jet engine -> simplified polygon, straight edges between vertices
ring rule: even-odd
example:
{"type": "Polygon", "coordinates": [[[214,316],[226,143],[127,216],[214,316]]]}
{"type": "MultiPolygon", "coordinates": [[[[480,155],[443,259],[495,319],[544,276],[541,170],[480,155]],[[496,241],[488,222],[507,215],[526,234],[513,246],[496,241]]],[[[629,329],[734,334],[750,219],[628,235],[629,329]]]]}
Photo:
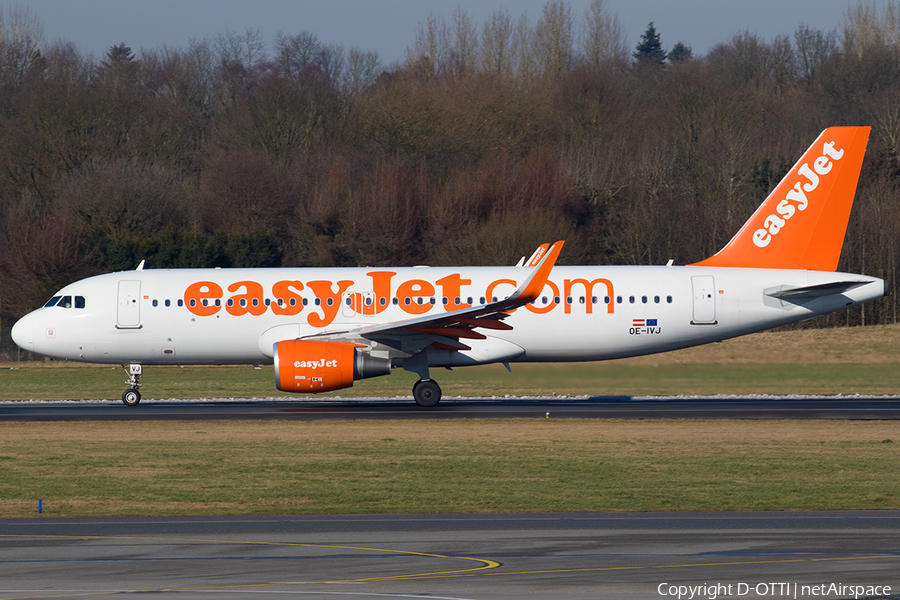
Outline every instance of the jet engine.
{"type": "Polygon", "coordinates": [[[373,357],[362,350],[366,347],[350,343],[301,340],[289,340],[279,342],[274,345],[274,360],[276,385],[279,390],[287,392],[306,393],[326,392],[352,386],[355,380],[390,374],[391,370],[390,358],[373,357]]]}

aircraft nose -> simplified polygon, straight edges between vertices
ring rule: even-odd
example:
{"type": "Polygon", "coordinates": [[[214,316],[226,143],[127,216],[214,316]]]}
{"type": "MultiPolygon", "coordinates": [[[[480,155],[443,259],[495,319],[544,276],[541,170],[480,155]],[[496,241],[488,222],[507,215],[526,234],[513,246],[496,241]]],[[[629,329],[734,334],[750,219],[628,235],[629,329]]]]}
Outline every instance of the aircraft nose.
{"type": "Polygon", "coordinates": [[[11,332],[11,336],[14,342],[22,349],[28,351],[34,351],[34,319],[33,314],[28,314],[17,321],[13,326],[11,332]]]}

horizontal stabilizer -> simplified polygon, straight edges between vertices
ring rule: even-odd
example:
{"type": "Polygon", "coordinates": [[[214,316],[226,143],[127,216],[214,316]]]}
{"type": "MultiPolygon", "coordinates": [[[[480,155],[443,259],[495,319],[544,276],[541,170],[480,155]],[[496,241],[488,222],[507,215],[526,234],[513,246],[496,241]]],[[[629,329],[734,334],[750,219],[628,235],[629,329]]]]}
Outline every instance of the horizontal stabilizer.
{"type": "Polygon", "coordinates": [[[783,300],[792,301],[808,300],[831,295],[840,294],[873,282],[862,280],[852,281],[830,282],[828,283],[808,286],[789,288],[785,289],[783,285],[778,288],[764,291],[765,295],[783,300]]]}

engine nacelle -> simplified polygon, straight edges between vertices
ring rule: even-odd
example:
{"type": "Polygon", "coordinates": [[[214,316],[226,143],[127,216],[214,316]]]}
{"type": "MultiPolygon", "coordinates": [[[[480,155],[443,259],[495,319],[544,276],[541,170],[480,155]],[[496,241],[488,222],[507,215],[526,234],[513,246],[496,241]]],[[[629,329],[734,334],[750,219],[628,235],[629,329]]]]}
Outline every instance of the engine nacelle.
{"type": "Polygon", "coordinates": [[[274,359],[276,386],[279,390],[287,392],[306,393],[324,392],[351,387],[354,380],[390,374],[391,370],[390,359],[373,357],[361,351],[364,347],[352,343],[299,340],[280,341],[274,345],[274,359]]]}

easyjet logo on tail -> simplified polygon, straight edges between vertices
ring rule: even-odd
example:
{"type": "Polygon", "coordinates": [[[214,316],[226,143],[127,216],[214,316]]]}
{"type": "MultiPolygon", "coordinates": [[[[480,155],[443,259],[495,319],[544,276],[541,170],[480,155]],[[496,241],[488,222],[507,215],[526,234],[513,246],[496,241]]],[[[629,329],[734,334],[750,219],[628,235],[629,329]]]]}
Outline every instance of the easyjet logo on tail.
{"type": "Polygon", "coordinates": [[[775,208],[775,213],[767,216],[763,222],[763,226],[754,232],[752,238],[755,245],[760,248],[764,248],[770,244],[774,236],[778,235],[792,217],[799,211],[804,211],[810,203],[807,194],[817,189],[820,183],[820,178],[830,173],[834,166],[833,161],[839,161],[844,155],[843,149],[835,149],[835,141],[823,143],[822,155],[812,161],[812,169],[808,162],[799,167],[797,174],[803,178],[797,181],[775,208]]]}

